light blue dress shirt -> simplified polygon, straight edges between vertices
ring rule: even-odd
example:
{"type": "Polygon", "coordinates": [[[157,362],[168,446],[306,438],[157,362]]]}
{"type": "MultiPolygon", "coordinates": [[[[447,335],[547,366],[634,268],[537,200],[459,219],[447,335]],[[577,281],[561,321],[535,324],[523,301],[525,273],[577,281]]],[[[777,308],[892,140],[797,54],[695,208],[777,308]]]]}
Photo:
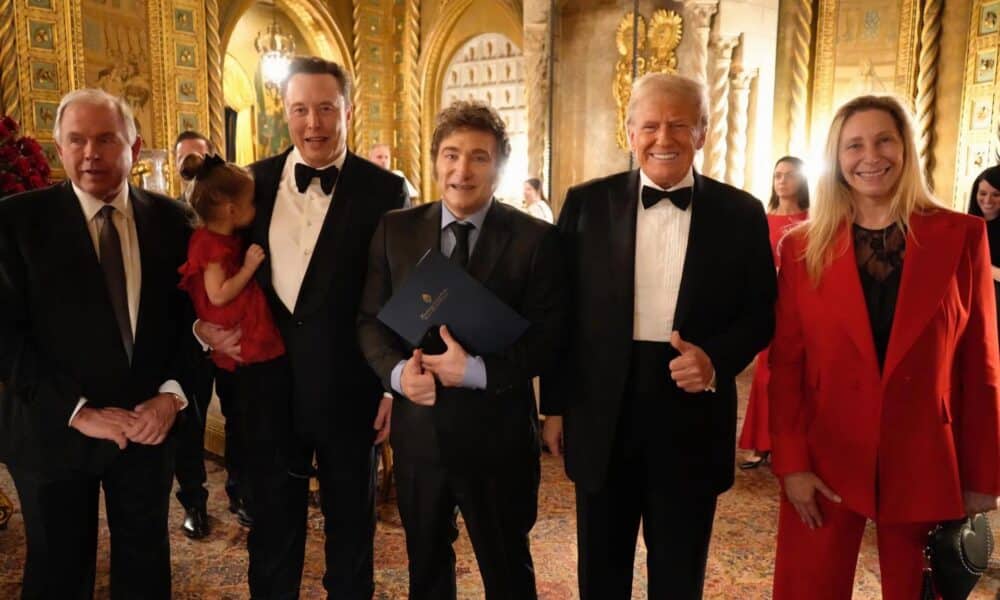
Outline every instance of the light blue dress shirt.
{"type": "MultiPolygon", "coordinates": [[[[483,223],[490,208],[495,200],[491,199],[483,208],[465,219],[459,219],[450,211],[445,203],[441,202],[441,224],[440,251],[445,257],[450,257],[456,245],[456,239],[452,230],[447,227],[453,222],[467,223],[473,225],[473,229],[469,233],[469,245],[470,259],[473,253],[481,231],[483,223]]],[[[460,387],[483,390],[487,388],[487,375],[484,360],[479,356],[468,355],[464,377],[460,387]]],[[[391,373],[391,386],[394,391],[402,395],[401,382],[401,377],[406,361],[402,360],[394,367],[391,373]]]]}

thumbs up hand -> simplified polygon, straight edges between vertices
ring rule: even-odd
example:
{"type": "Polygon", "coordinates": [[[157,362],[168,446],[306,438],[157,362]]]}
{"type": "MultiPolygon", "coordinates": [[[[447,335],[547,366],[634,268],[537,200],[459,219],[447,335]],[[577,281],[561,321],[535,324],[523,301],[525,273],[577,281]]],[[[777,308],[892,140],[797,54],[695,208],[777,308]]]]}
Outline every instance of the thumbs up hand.
{"type": "Polygon", "coordinates": [[[715,370],[708,355],[699,347],[683,340],[678,331],[673,331],[671,335],[670,344],[681,354],[669,363],[671,377],[679,388],[690,393],[697,393],[707,391],[715,375],[715,370]]]}
{"type": "Polygon", "coordinates": [[[423,369],[420,363],[423,357],[421,349],[416,349],[410,359],[405,363],[400,380],[400,384],[403,394],[411,401],[422,406],[433,406],[436,401],[436,389],[433,375],[423,369]]]}

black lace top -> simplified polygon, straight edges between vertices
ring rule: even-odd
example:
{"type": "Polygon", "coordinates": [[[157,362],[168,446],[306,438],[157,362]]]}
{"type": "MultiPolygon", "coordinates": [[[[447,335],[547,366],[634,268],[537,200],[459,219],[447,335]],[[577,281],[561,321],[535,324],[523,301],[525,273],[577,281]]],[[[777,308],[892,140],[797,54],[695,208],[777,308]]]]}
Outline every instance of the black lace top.
{"type": "Polygon", "coordinates": [[[905,248],[905,232],[895,224],[880,230],[870,230],[855,224],[853,228],[854,250],[863,293],[866,304],[880,369],[884,364],[886,351],[890,336],[900,284],[905,248]]]}

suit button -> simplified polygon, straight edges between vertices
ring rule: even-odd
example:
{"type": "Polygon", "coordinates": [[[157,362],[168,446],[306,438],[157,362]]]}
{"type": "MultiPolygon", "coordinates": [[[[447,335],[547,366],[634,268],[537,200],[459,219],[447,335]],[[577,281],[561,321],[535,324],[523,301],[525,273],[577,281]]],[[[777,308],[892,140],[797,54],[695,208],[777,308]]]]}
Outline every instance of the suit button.
{"type": "Polygon", "coordinates": [[[300,321],[296,321],[296,326],[301,326],[305,323],[303,321],[299,320],[300,321]]]}

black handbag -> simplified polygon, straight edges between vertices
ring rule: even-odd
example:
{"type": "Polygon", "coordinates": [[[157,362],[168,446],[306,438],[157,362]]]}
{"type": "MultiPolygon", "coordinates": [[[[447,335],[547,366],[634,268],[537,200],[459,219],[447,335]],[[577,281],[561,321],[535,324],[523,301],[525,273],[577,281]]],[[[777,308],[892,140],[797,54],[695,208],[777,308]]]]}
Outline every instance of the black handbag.
{"type": "Polygon", "coordinates": [[[922,598],[926,600],[934,600],[936,591],[943,600],[966,600],[987,567],[993,548],[993,536],[987,517],[982,513],[973,517],[959,520],[943,522],[930,531],[924,553],[926,561],[922,598]]]}

